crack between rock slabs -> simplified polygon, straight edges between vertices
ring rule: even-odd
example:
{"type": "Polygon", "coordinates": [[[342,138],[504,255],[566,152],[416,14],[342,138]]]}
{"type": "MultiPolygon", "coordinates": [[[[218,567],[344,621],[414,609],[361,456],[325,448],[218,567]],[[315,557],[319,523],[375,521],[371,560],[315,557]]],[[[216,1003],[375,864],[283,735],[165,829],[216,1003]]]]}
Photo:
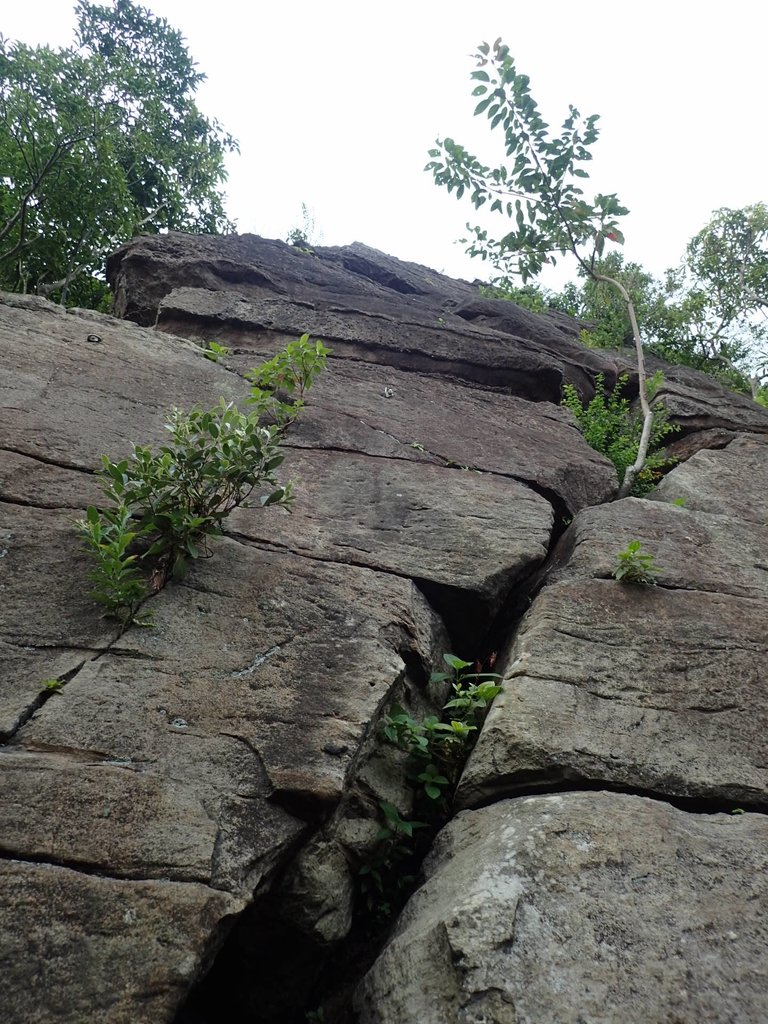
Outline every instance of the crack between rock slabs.
{"type": "Polygon", "coordinates": [[[100,878],[109,881],[144,884],[158,882],[164,885],[168,883],[176,884],[202,885],[216,892],[230,892],[211,885],[211,881],[200,877],[180,875],[176,877],[170,877],[167,870],[155,876],[139,875],[106,872],[102,867],[91,862],[72,861],[64,858],[52,858],[48,855],[22,854],[0,846],[0,863],[7,862],[63,868],[84,876],[100,878]]]}
{"type": "MultiPolygon", "coordinates": [[[[492,366],[467,359],[452,358],[449,354],[431,354],[415,348],[409,350],[381,345],[374,342],[363,342],[366,352],[375,355],[380,354],[403,357],[403,362],[395,364],[391,361],[372,359],[350,354],[346,355],[338,354],[344,349],[331,350],[331,357],[342,363],[379,367],[384,370],[393,370],[399,373],[410,373],[440,380],[453,379],[474,390],[497,394],[509,394],[510,383],[495,386],[491,380],[499,374],[492,366]],[[486,384],[476,378],[481,374],[489,380],[486,384]],[[462,375],[462,371],[476,372],[476,376],[462,375]]],[[[361,342],[324,333],[321,339],[330,346],[342,346],[347,350],[361,347],[361,342]]],[[[458,337],[467,337],[458,327],[440,326],[435,325],[434,334],[451,333],[458,337]]],[[[508,370],[513,378],[535,378],[536,370],[508,370]]],[[[302,330],[263,325],[269,331],[280,334],[301,334],[302,330]]],[[[399,321],[400,326],[431,330],[431,325],[420,323],[399,321]]],[[[254,354],[250,350],[235,348],[231,354],[242,357],[254,354]]],[[[235,327],[253,327],[252,323],[239,320],[229,324],[235,327]]],[[[528,401],[552,404],[551,398],[538,399],[527,397],[528,401]]],[[[502,332],[497,332],[500,338],[507,339],[515,337],[502,332]]],[[[237,374],[247,380],[246,374],[233,369],[237,374]]],[[[512,397],[526,397],[520,392],[515,392],[512,397]]],[[[488,340],[479,335],[478,340],[488,340]]],[[[220,327],[220,321],[214,321],[220,327]]]]}
{"type": "Polygon", "coordinates": [[[4,446],[0,448],[0,452],[4,451],[13,454],[28,458],[46,465],[62,469],[83,473],[94,476],[98,475],[101,470],[86,467],[74,464],[61,459],[57,460],[49,457],[43,456],[36,452],[24,450],[16,447],[4,446]]]}
{"type": "MultiPolygon", "coordinates": [[[[75,645],[57,646],[52,650],[80,650],[94,654],[89,658],[85,658],[74,667],[56,678],[62,686],[43,689],[35,698],[21,713],[18,721],[12,729],[6,733],[0,733],[0,747],[10,744],[38,710],[49,700],[55,696],[60,695],[68,683],[78,675],[85,665],[95,663],[106,654],[113,653],[120,655],[119,651],[113,652],[113,649],[129,627],[122,628],[103,648],[79,647],[75,645]]],[[[134,656],[142,660],[151,660],[140,654],[134,656]]],[[[12,644],[22,649],[30,645],[12,644]]],[[[126,658],[133,655],[129,652],[125,653],[126,658]]],[[[37,646],[33,649],[49,649],[37,646]]]]}
{"type": "Polygon", "coordinates": [[[11,743],[18,733],[30,720],[35,713],[54,696],[76,675],[80,672],[84,665],[97,659],[95,658],[82,660],[75,667],[55,678],[61,685],[55,688],[43,688],[31,702],[22,710],[14,727],[9,732],[0,732],[0,746],[6,746],[11,743]]]}
{"type": "MultiPolygon", "coordinates": [[[[572,687],[585,694],[600,700],[622,702],[626,707],[641,711],[653,711],[675,715],[689,711],[707,714],[719,714],[739,710],[740,705],[736,703],[713,707],[708,707],[700,705],[679,705],[671,708],[650,703],[637,703],[627,698],[633,696],[649,694],[649,690],[642,690],[638,687],[628,686],[614,693],[602,693],[589,688],[576,681],[540,674],[525,670],[508,677],[512,679],[520,677],[529,680],[572,687]]],[[[696,653],[701,653],[698,648],[696,653]]],[[[665,691],[671,693],[676,691],[665,691]]]]}
{"type": "Polygon", "coordinates": [[[284,552],[316,562],[343,567],[349,567],[358,568],[387,575],[418,584],[420,578],[388,568],[351,559],[336,559],[310,553],[296,549],[287,544],[282,544],[276,541],[257,540],[235,531],[228,531],[223,535],[239,544],[277,553],[284,552]]]}
{"type": "Polygon", "coordinates": [[[7,505],[18,507],[22,507],[48,511],[75,511],[84,512],[85,508],[85,504],[68,505],[70,504],[45,504],[37,502],[14,498],[4,495],[0,490],[0,503],[7,505]]]}
{"type": "MultiPolygon", "coordinates": [[[[619,784],[608,781],[587,779],[573,772],[561,781],[543,778],[539,781],[532,780],[510,789],[501,789],[463,809],[477,810],[506,800],[549,795],[566,796],[571,793],[602,792],[640,797],[669,805],[690,814],[740,816],[733,811],[763,815],[768,815],[768,799],[750,801],[742,799],[727,800],[719,797],[677,796],[655,789],[619,784]]],[[[530,775],[535,776],[535,771],[530,771],[530,775]]]]}
{"type": "MultiPolygon", "coordinates": [[[[636,588],[642,592],[652,593],[656,590],[674,592],[678,591],[706,595],[717,595],[722,597],[766,603],[766,596],[736,593],[713,589],[703,589],[693,586],[689,587],[672,583],[657,581],[651,584],[629,583],[620,582],[624,588],[636,588]]],[[[612,574],[606,574],[594,573],[589,579],[618,582],[612,574]]],[[[765,568],[760,565],[755,565],[754,568],[765,568]]]]}
{"type": "Polygon", "coordinates": [[[416,459],[407,455],[370,453],[359,448],[332,446],[313,447],[291,443],[287,437],[282,446],[293,451],[314,451],[344,454],[358,455],[368,458],[403,461],[418,465],[426,463],[450,470],[476,473],[510,480],[522,484],[547,501],[552,508],[557,521],[571,516],[571,511],[558,493],[552,488],[547,487],[530,478],[493,469],[461,464],[454,460],[422,446],[414,449],[414,442],[405,441],[380,427],[373,426],[362,418],[344,410],[333,410],[363,425],[374,433],[379,433],[406,449],[412,449],[430,457],[434,462],[429,459],[416,459]]]}
{"type": "Polygon", "coordinates": [[[2,641],[5,645],[17,648],[26,651],[36,650],[53,652],[60,651],[64,652],[71,651],[80,651],[90,653],[97,655],[103,654],[106,648],[92,647],[87,645],[69,644],[51,644],[28,642],[19,642],[3,637],[2,641]]]}

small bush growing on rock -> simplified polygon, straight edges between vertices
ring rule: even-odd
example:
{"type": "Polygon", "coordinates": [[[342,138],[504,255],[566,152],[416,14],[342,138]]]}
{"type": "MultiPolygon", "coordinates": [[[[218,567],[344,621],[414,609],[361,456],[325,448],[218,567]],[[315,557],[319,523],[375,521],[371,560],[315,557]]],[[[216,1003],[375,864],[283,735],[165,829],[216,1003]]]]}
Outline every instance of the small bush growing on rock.
{"type": "MultiPolygon", "coordinates": [[[[616,468],[620,486],[624,480],[628,468],[635,463],[643,427],[643,414],[632,412],[629,400],[621,395],[629,380],[626,374],[620,376],[612,393],[606,395],[604,375],[599,373],[595,378],[596,392],[592,400],[584,406],[574,386],[569,384],[564,385],[562,403],[575,415],[587,442],[592,448],[608,457],[616,468]]],[[[647,494],[657,484],[662,469],[671,464],[660,447],[664,437],[680,428],[669,423],[666,411],[658,401],[653,407],[653,416],[648,451],[643,467],[636,475],[630,493],[635,496],[647,494]]],[[[663,375],[658,371],[647,383],[647,399],[651,404],[663,381],[663,375]]]]}
{"type": "Polygon", "coordinates": [[[425,795],[432,800],[440,800],[456,782],[466,757],[471,734],[477,731],[480,722],[490,704],[501,689],[493,680],[500,678],[494,673],[467,672],[473,665],[449,653],[442,657],[452,671],[432,673],[431,682],[452,681],[453,697],[443,706],[448,715],[448,722],[442,722],[435,716],[428,716],[420,722],[416,721],[399,704],[392,705],[385,719],[384,736],[409,754],[411,781],[421,782],[425,795]]]}
{"type": "Polygon", "coordinates": [[[117,618],[126,623],[137,620],[137,610],[148,593],[147,584],[138,566],[138,556],[129,552],[129,548],[141,531],[134,528],[131,510],[122,502],[115,507],[100,511],[91,505],[87,508],[86,518],[75,523],[84,540],[86,547],[96,559],[96,567],[90,574],[90,579],[96,585],[90,596],[104,606],[106,615],[117,618]]]}
{"type": "Polygon", "coordinates": [[[116,463],[102,456],[102,487],[112,506],[102,510],[89,506],[85,518],[76,524],[98,564],[90,576],[96,585],[92,596],[106,608],[106,614],[119,618],[125,624],[147,622],[136,616],[143,599],[163,586],[169,577],[183,578],[190,560],[210,556],[209,539],[222,533],[222,523],[235,507],[246,505],[255,488],[263,490],[256,504],[262,506],[290,504],[291,484],[279,484],[274,474],[285,459],[279,448],[284,432],[303,404],[303,396],[324,366],[327,349],[305,335],[252,374],[251,412],[245,413],[223,399],[212,410],[171,411],[166,426],[171,441],[154,452],[151,448],[135,445],[131,456],[116,463]]]}
{"type": "Polygon", "coordinates": [[[384,822],[376,838],[376,847],[359,873],[360,890],[369,912],[382,921],[390,918],[395,904],[401,902],[415,879],[408,871],[415,859],[416,848],[414,832],[430,827],[430,834],[445,818],[449,795],[460,775],[476,734],[488,708],[501,688],[495,681],[501,677],[491,672],[469,672],[473,664],[446,652],[442,658],[451,671],[431,673],[431,681],[437,683],[451,679],[453,696],[443,705],[449,721],[443,722],[434,715],[417,722],[400,704],[391,705],[384,719],[383,733],[388,740],[408,754],[407,768],[409,779],[416,791],[416,801],[431,821],[405,820],[393,805],[382,801],[379,808],[384,822]]]}
{"type": "Polygon", "coordinates": [[[221,345],[214,341],[208,341],[203,351],[204,357],[213,362],[217,362],[222,357],[226,356],[231,351],[228,347],[221,345]]]}
{"type": "Polygon", "coordinates": [[[641,542],[637,540],[632,540],[624,551],[618,553],[616,566],[613,572],[613,577],[620,582],[644,585],[656,585],[659,568],[655,565],[653,554],[641,552],[641,542]]]}

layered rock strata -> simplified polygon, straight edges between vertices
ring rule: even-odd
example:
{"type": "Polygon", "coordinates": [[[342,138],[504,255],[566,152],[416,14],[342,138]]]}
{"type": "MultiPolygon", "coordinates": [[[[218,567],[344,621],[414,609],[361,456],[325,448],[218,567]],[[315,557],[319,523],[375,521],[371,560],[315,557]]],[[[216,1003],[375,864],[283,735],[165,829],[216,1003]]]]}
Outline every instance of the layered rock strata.
{"type": "MultiPolygon", "coordinates": [[[[637,1020],[762,1020],[756,961],[759,847],[765,804],[764,685],[765,519],[762,515],[768,412],[691,371],[669,369],[664,390],[685,458],[650,501],[609,502],[617,490],[614,468],[589,448],[559,400],[566,380],[588,396],[599,371],[610,381],[632,366],[629,354],[584,350],[572,322],[480,297],[476,288],[356,245],[307,253],[259,238],[201,239],[171,235],[137,240],[114,256],[109,271],[121,320],[10,295],[0,304],[0,651],[0,852],[0,995],[8,1024],[169,1023],[244,914],[296,936],[308,962],[335,949],[351,929],[355,873],[374,844],[380,799],[410,810],[402,763],[380,744],[380,717],[394,699],[426,712],[441,703],[426,681],[446,649],[476,657],[497,646],[507,680],[460,785],[461,814],[438,841],[421,888],[359,993],[360,1021],[622,1020],[630,977],[637,1020]],[[326,341],[332,355],[288,441],[285,474],[296,478],[296,512],[237,510],[212,555],[151,599],[155,628],[122,632],[100,614],[87,592],[89,564],[71,525],[99,497],[99,456],[125,457],[133,443],[160,444],[167,409],[245,400],[247,370],[305,331],[326,341]],[[616,551],[639,537],[662,569],[654,590],[625,589],[609,578],[616,551]],[[581,949],[574,924],[601,885],[607,892],[599,920],[581,949]],[[709,988],[689,979],[685,999],[677,982],[695,959],[714,964],[709,988]],[[666,972],[651,966],[651,926],[667,948],[682,950],[666,972]],[[430,1006],[410,990],[421,956],[429,959],[430,1006]],[[476,860],[476,885],[449,864],[449,850],[476,860]],[[640,892],[656,907],[643,933],[636,922],[640,892]],[[218,364],[202,357],[204,339],[232,349],[218,364]],[[613,789],[528,799],[529,789],[613,789]],[[664,836],[677,837],[654,871],[645,868],[664,836]],[[689,900],[696,938],[689,940],[677,901],[689,900]],[[596,981],[595,949],[618,980],[596,981]],[[519,629],[509,632],[528,592],[534,601],[519,629]],[[737,819],[714,813],[736,803],[749,813],[737,819]],[[608,1010],[591,1017],[598,989],[608,1010]],[[569,881],[555,881],[567,853],[569,881]],[[728,896],[744,881],[743,906],[728,896]],[[551,936],[570,935],[556,954],[551,936]]],[[[277,976],[255,970],[250,995],[274,1024],[302,1013],[315,978],[309,967],[276,999],[277,976]]]]}

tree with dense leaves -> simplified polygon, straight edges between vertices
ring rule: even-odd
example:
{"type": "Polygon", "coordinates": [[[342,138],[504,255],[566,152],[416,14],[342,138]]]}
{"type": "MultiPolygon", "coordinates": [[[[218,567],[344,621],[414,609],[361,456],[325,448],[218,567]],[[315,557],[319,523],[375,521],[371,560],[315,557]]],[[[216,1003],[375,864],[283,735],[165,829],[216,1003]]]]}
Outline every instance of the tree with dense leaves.
{"type": "Polygon", "coordinates": [[[197,108],[194,96],[205,76],[197,70],[179,31],[131,0],[115,0],[104,6],[78,0],[75,10],[77,25],[75,46],[56,50],[0,39],[0,287],[49,295],[67,304],[98,305],[107,291],[101,275],[108,252],[137,233],[170,229],[216,233],[233,228],[225,214],[221,189],[226,177],[224,154],[237,149],[237,142],[197,108]]]}
{"type": "MultiPolygon", "coordinates": [[[[768,209],[762,202],[742,209],[723,208],[714,213],[709,223],[689,242],[681,269],[668,275],[689,345],[695,355],[724,370],[744,375],[748,381],[754,398],[758,398],[762,384],[768,377],[768,209]]],[[[672,344],[669,355],[676,355],[672,344]]]]}

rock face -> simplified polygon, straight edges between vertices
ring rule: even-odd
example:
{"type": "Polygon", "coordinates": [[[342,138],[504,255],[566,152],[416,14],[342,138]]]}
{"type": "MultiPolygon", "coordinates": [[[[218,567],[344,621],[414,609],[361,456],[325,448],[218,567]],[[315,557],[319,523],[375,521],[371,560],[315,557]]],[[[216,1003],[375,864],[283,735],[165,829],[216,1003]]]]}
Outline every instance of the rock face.
{"type": "Polygon", "coordinates": [[[762,496],[768,483],[768,445],[756,438],[744,439],[721,451],[703,452],[669,473],[653,502],[633,498],[580,512],[563,537],[553,559],[548,580],[523,621],[510,652],[504,691],[494,704],[461,782],[459,799],[465,805],[542,781],[607,782],[669,797],[696,797],[768,808],[768,747],[766,743],[764,690],[768,643],[764,627],[768,617],[768,528],[762,496]],[[658,586],[625,586],[610,578],[616,554],[637,538],[658,562],[658,586]],[[692,496],[691,508],[664,502],[678,491],[677,478],[692,496]],[[734,497],[738,493],[747,518],[734,517],[734,497]],[[722,473],[711,471],[721,461],[722,473]]]}
{"type": "Polygon", "coordinates": [[[534,314],[360,245],[309,253],[252,236],[204,239],[170,235],[137,240],[115,254],[108,270],[121,320],[10,295],[0,303],[0,778],[0,995],[7,1024],[245,1023],[288,1024],[323,1002],[321,971],[354,927],[358,869],[373,855],[382,800],[413,813],[402,757],[381,739],[381,716],[395,700],[422,714],[438,711],[446,695],[427,682],[446,650],[474,660],[496,650],[505,680],[457,791],[461,813],[438,838],[420,887],[356,997],[358,1021],[562,1024],[567,1021],[762,1022],[766,1016],[760,940],[766,799],[766,683],[768,412],[691,371],[669,368],[663,394],[682,432],[675,443],[682,459],[651,498],[617,501],[614,467],[587,446],[559,397],[567,380],[589,397],[596,374],[632,373],[627,354],[586,350],[568,318],[534,314]],[[296,511],[239,509],[209,559],[151,598],[155,628],[122,631],[98,614],[73,521],[99,499],[99,456],[125,457],[133,443],[159,444],[167,410],[246,398],[246,371],[304,331],[326,341],[332,356],[288,438],[285,474],[296,479],[296,511]],[[656,588],[621,586],[610,577],[617,553],[637,538],[660,566],[656,588]],[[227,344],[230,354],[215,364],[200,354],[201,339],[227,344]],[[204,994],[176,1013],[219,953],[204,994]]]}
{"type": "Polygon", "coordinates": [[[764,957],[766,884],[768,823],[763,815],[691,815],[660,802],[635,796],[601,792],[527,797],[461,813],[441,834],[425,866],[426,881],[407,905],[384,952],[357,992],[361,1020],[378,1024],[418,1021],[422,1024],[518,1024],[525,1022],[657,1024],[661,1021],[761,1021],[768,1015],[768,966],[764,957]]]}

